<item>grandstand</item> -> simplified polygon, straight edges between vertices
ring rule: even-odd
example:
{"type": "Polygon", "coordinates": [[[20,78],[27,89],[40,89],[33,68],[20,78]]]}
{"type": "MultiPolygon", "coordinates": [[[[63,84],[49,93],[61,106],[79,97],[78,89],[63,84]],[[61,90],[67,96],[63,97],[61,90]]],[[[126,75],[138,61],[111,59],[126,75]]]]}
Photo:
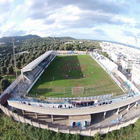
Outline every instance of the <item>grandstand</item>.
{"type": "Polygon", "coordinates": [[[49,51],[45,53],[33,61],[23,68],[21,70],[21,74],[24,82],[25,79],[29,81],[31,83],[35,80],[43,69],[47,67],[56,55],[55,56],[55,52],[51,51],[49,51]]]}
{"type": "Polygon", "coordinates": [[[118,69],[118,65],[113,62],[104,56],[100,54],[100,55],[97,53],[93,53],[93,55],[104,68],[106,68],[106,69],[109,73],[114,72],[112,73],[116,73],[117,69],[118,69]]]}
{"type": "Polygon", "coordinates": [[[27,65],[23,68],[21,70],[21,74],[22,80],[20,80],[13,90],[10,92],[12,97],[18,97],[18,93],[20,93],[20,95],[22,95],[28,93],[31,88],[35,83],[40,76],[44,71],[44,69],[48,67],[48,66],[55,57],[56,56],[56,52],[52,51],[49,51],[45,53],[27,65]]]}
{"type": "MultiPolygon", "coordinates": [[[[0,96],[0,104],[4,105],[8,99],[8,109],[1,106],[3,112],[10,116],[12,116],[14,120],[19,121],[24,123],[28,123],[32,125],[37,124],[36,127],[42,128],[43,124],[46,124],[44,128],[48,129],[52,127],[52,129],[49,129],[55,131],[54,127],[57,129],[56,132],[59,130],[67,130],[66,134],[70,132],[70,129],[75,130],[79,130],[74,132],[82,135],[86,133],[80,133],[86,131],[91,133],[85,135],[92,136],[100,130],[103,129],[105,134],[105,130],[110,131],[117,129],[123,127],[127,124],[135,123],[127,120],[132,120],[137,115],[139,110],[137,109],[133,109],[133,106],[136,108],[138,105],[140,98],[139,93],[132,93],[132,95],[123,95],[119,97],[113,98],[110,95],[109,98],[104,98],[103,99],[104,95],[100,96],[94,96],[91,98],[87,97],[81,98],[80,97],[77,99],[72,97],[70,101],[69,98],[61,98],[61,101],[58,101],[58,99],[53,99],[42,101],[38,99],[34,99],[29,97],[24,97],[26,98],[20,97],[23,93],[28,93],[38,79],[44,71],[58,54],[53,51],[48,51],[30,63],[21,70],[21,74],[3,93],[2,99],[0,96]],[[131,108],[135,111],[137,111],[137,113],[129,113],[131,108]],[[118,123],[112,125],[112,118],[118,123]],[[119,125],[118,118],[122,119],[119,125]],[[45,120],[42,121],[42,118],[45,118],[45,120]],[[9,95],[11,95],[9,100],[9,95]],[[17,113],[12,112],[16,111],[17,113]],[[125,117],[121,117],[125,115],[125,117]],[[94,133],[92,133],[92,129],[94,133]],[[130,118],[127,117],[130,116],[130,118]]],[[[111,77],[113,72],[117,74],[117,65],[108,59],[101,55],[96,53],[90,53],[90,56],[96,60],[102,67],[104,69],[108,72],[111,77]]],[[[84,87],[80,87],[72,87],[73,94],[80,92],[84,95],[84,87]]],[[[90,65],[90,74],[92,70],[90,65]]],[[[71,55],[69,52],[67,55],[71,55]]],[[[50,72],[54,69],[53,67],[50,72]]]]}

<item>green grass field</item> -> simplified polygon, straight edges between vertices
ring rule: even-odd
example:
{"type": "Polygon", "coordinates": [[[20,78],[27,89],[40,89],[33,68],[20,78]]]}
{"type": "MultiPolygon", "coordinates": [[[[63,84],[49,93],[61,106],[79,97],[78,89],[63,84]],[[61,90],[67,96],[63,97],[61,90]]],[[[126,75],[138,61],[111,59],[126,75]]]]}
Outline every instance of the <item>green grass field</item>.
{"type": "Polygon", "coordinates": [[[29,93],[29,95],[41,95],[55,97],[70,97],[83,96],[100,95],[114,93],[122,93],[122,91],[118,86],[111,78],[101,67],[101,66],[88,55],[75,55],[71,56],[57,56],[37,81],[29,93]],[[72,88],[70,87],[84,87],[84,90],[79,88],[75,89],[73,93],[72,92],[72,88]]]}

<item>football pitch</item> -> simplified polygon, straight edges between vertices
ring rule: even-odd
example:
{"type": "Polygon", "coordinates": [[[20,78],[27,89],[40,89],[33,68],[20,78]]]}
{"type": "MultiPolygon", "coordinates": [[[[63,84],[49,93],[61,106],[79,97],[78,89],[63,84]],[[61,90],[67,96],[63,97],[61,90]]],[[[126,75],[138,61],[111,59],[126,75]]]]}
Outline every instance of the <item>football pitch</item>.
{"type": "Polygon", "coordinates": [[[49,97],[83,97],[97,95],[101,95],[113,93],[123,93],[122,91],[119,87],[112,79],[109,75],[109,74],[105,72],[99,64],[88,55],[67,55],[63,56],[57,56],[49,66],[44,72],[32,88],[29,93],[29,95],[41,95],[49,97]]]}

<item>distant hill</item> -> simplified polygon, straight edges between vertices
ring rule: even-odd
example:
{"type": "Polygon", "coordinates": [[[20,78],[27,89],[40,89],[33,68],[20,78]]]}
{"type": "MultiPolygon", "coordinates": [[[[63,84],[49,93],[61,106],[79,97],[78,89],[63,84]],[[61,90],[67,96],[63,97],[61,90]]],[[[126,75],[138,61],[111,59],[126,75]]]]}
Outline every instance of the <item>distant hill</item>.
{"type": "Polygon", "coordinates": [[[0,38],[0,42],[6,42],[4,43],[12,42],[13,37],[15,41],[15,42],[19,42],[24,41],[27,39],[38,38],[42,38],[40,36],[34,35],[27,35],[23,36],[18,36],[4,37],[0,38]]]}
{"type": "Polygon", "coordinates": [[[69,37],[57,37],[55,38],[60,38],[62,40],[75,40],[75,38],[69,37]]]}
{"type": "Polygon", "coordinates": [[[45,40],[76,40],[74,38],[70,37],[44,37],[45,40]]]}

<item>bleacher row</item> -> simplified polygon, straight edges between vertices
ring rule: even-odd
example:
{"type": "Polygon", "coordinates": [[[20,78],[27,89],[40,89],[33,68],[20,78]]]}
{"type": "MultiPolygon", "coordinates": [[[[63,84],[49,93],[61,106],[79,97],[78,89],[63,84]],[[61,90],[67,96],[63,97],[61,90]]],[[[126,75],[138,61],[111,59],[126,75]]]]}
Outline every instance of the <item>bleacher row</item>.
{"type": "Polygon", "coordinates": [[[35,69],[31,71],[26,72],[23,74],[29,81],[33,81],[36,76],[43,68],[39,66],[38,66],[36,67],[35,68],[35,69]]]}
{"type": "Polygon", "coordinates": [[[50,63],[51,61],[55,56],[56,55],[50,55],[45,59],[31,71],[24,72],[23,75],[24,77],[32,83],[43,69],[44,69],[46,65],[50,63]]]}
{"type": "Polygon", "coordinates": [[[113,95],[113,93],[109,94],[103,95],[92,96],[86,97],[76,97],[62,98],[48,97],[46,97],[46,99],[51,100],[89,100],[102,99],[107,99],[112,97],[113,95]]]}
{"type": "Polygon", "coordinates": [[[105,67],[109,72],[111,72],[116,68],[118,67],[115,63],[110,60],[102,55],[100,55],[96,53],[97,54],[93,54],[96,59],[97,59],[99,63],[105,67]]]}

